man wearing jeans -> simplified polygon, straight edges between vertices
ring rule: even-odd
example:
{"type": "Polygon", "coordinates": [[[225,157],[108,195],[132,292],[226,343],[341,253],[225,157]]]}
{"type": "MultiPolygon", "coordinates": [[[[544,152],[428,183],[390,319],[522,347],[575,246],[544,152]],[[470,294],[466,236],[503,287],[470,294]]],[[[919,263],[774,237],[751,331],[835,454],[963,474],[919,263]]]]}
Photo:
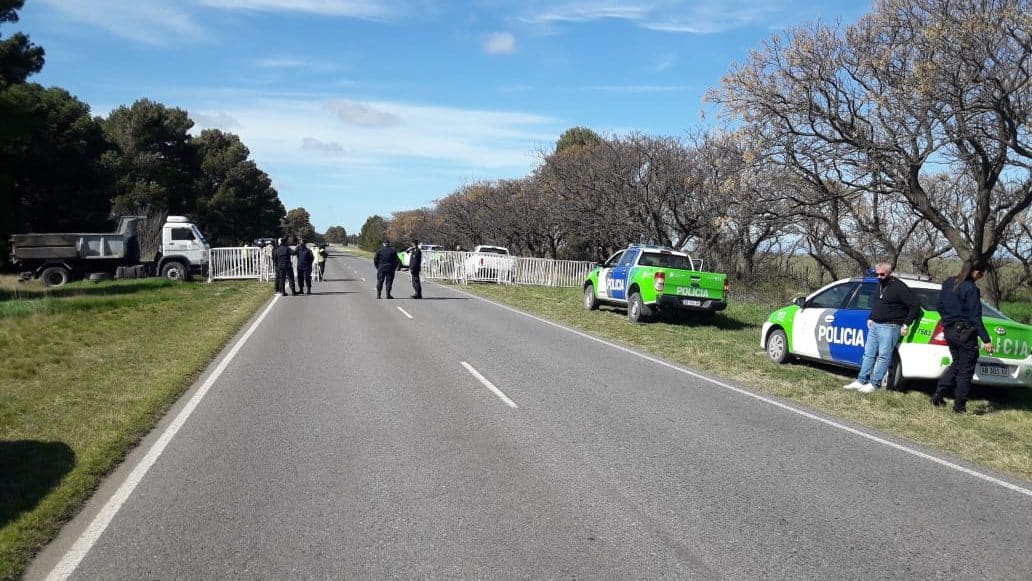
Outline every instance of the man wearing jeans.
{"type": "Polygon", "coordinates": [[[890,263],[882,262],[876,266],[876,275],[878,279],[878,289],[868,321],[868,332],[860,371],[856,380],[845,386],[846,389],[855,389],[862,393],[870,394],[881,386],[894,350],[899,339],[909,333],[909,327],[922,314],[919,300],[907,285],[893,275],[890,263]]]}

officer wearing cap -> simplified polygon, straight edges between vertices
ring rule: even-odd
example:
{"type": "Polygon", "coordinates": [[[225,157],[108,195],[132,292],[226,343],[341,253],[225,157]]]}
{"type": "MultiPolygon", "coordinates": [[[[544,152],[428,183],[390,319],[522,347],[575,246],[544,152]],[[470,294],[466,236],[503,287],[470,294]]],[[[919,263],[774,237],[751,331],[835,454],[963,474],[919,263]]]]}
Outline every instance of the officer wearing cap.
{"type": "Polygon", "coordinates": [[[418,239],[412,239],[412,246],[409,250],[409,271],[414,293],[410,298],[417,299],[422,299],[422,292],[420,276],[422,257],[422,252],[418,239]]]}
{"type": "Polygon", "coordinates": [[[953,412],[966,413],[966,403],[979,353],[979,339],[986,353],[992,353],[993,345],[982,319],[980,292],[975,282],[983,277],[986,268],[984,263],[967,260],[956,277],[944,281],[936,305],[941,317],[944,335],[950,352],[951,363],[938,380],[937,388],[930,401],[937,407],[945,405],[944,397],[950,389],[954,390],[953,412]]]}
{"type": "Polygon", "coordinates": [[[374,265],[377,269],[377,281],[376,285],[377,299],[381,299],[381,293],[386,282],[386,298],[391,299],[395,298],[391,294],[395,273],[400,264],[397,254],[397,250],[392,246],[388,240],[384,240],[381,248],[376,251],[373,258],[374,265]]]}
{"type": "Polygon", "coordinates": [[[289,280],[291,293],[297,295],[293,271],[292,258],[294,252],[287,243],[286,238],[280,238],[278,247],[272,252],[272,258],[276,271],[276,293],[287,297],[285,281],[289,280]]]}

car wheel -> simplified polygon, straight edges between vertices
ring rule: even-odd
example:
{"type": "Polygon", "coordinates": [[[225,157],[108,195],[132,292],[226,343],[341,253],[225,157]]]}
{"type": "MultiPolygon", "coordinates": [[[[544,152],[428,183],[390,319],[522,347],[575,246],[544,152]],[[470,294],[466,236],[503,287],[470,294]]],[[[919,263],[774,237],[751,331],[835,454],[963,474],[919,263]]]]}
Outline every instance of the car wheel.
{"type": "Polygon", "coordinates": [[[768,356],[774,363],[781,364],[785,363],[789,358],[787,336],[783,329],[775,329],[768,335],[766,343],[766,351],[768,356]]]}
{"type": "Polygon", "coordinates": [[[584,308],[589,311],[598,309],[599,305],[598,301],[594,293],[594,288],[592,284],[589,284],[584,287],[584,308]]]}
{"type": "Polygon", "coordinates": [[[628,305],[628,317],[630,321],[635,323],[642,322],[651,315],[651,311],[643,302],[639,293],[637,292],[632,292],[629,298],[628,305]]]}
{"type": "Polygon", "coordinates": [[[886,390],[901,390],[905,382],[902,372],[902,367],[900,358],[898,352],[894,352],[885,376],[883,383],[886,390]]]}
{"type": "Polygon", "coordinates": [[[60,266],[52,266],[43,270],[40,276],[40,279],[45,287],[52,288],[60,287],[69,282],[71,278],[71,274],[68,269],[60,266]]]}
{"type": "Polygon", "coordinates": [[[185,281],[189,280],[188,272],[185,266],[181,263],[177,261],[170,261],[163,265],[161,269],[161,276],[167,279],[175,281],[185,281]]]}

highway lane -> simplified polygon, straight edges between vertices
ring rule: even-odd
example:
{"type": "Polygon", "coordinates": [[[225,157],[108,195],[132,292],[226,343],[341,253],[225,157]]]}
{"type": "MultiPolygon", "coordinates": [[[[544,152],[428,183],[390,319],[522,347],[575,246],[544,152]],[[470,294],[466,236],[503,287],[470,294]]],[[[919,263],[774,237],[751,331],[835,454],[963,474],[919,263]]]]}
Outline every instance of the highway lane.
{"type": "MultiPolygon", "coordinates": [[[[369,261],[333,256],[314,296],[280,298],[72,573],[72,578],[702,578],[953,578],[1027,579],[1032,567],[1032,498],[618,349],[440,286],[427,283],[424,301],[374,299],[375,274],[369,261]],[[462,365],[464,361],[518,407],[511,407],[462,365]]],[[[87,510],[34,564],[29,578],[42,578],[57,564],[99,506],[87,510]]],[[[408,276],[398,275],[395,296],[409,296],[408,276]]]]}

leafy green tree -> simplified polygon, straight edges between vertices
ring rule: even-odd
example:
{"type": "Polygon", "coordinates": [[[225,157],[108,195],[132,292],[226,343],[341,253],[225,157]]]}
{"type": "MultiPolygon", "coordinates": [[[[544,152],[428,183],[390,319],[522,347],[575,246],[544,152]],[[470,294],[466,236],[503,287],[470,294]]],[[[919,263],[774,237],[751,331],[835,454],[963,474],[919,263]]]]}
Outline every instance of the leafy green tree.
{"type": "Polygon", "coordinates": [[[375,251],[381,244],[384,239],[387,226],[387,224],[383,217],[375,215],[368,218],[363,225],[360,232],[358,240],[358,244],[361,249],[369,251],[375,251]]]}
{"type": "Polygon", "coordinates": [[[561,135],[556,145],[555,153],[560,153],[571,148],[578,147],[588,147],[601,144],[603,140],[596,132],[588,128],[578,126],[567,130],[561,135]]]}
{"type": "Polygon", "coordinates": [[[306,241],[310,241],[314,239],[315,229],[310,220],[310,213],[302,207],[288,210],[282,224],[282,230],[284,234],[289,237],[301,238],[306,241]]]}
{"type": "Polygon", "coordinates": [[[167,211],[171,214],[193,214],[198,207],[194,186],[196,163],[195,152],[189,131],[193,125],[185,110],[173,108],[142,98],[129,107],[122,106],[112,112],[103,124],[106,135],[117,147],[104,156],[104,163],[116,174],[116,192],[113,209],[117,214],[140,208],[153,208],[167,211]]]}
{"type": "Polygon", "coordinates": [[[326,231],[325,236],[326,242],[337,244],[346,244],[348,237],[346,230],[341,226],[331,226],[326,231]]]}
{"type": "Polygon", "coordinates": [[[195,183],[197,198],[195,217],[208,238],[216,245],[233,245],[266,236],[277,229],[285,215],[284,207],[271,183],[271,179],[249,159],[250,152],[237,135],[216,130],[205,130],[192,141],[199,164],[198,177],[195,183]]]}
{"type": "Polygon", "coordinates": [[[110,147],[99,124],[90,114],[89,106],[75,98],[63,89],[23,83],[8,88],[8,93],[20,101],[34,104],[28,117],[29,139],[13,172],[13,191],[18,201],[15,209],[16,223],[21,231],[51,232],[100,229],[107,226],[111,205],[112,177],[99,160],[110,147]]]}
{"type": "MultiPolygon", "coordinates": [[[[44,50],[32,44],[24,34],[17,33],[6,39],[0,38],[0,264],[6,263],[8,255],[8,239],[16,225],[14,181],[14,170],[21,165],[21,159],[29,143],[32,123],[31,114],[35,103],[25,99],[25,95],[11,93],[10,88],[24,82],[31,75],[41,70],[44,62],[44,50]]],[[[17,11],[22,8],[25,0],[0,0],[0,24],[19,21],[17,11]]]]}

